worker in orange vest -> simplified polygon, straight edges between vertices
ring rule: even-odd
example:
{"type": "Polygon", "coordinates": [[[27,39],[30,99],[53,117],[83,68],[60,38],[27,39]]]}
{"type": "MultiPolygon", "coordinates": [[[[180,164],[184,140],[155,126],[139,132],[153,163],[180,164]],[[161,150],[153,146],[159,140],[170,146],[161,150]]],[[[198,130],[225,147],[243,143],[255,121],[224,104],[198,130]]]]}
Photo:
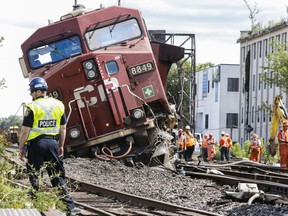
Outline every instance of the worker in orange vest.
{"type": "Polygon", "coordinates": [[[288,122],[286,119],[282,124],[282,130],[278,132],[278,137],[277,135],[279,142],[280,160],[280,164],[281,168],[288,168],[288,122]]]}
{"type": "Polygon", "coordinates": [[[208,153],[207,150],[208,143],[207,142],[208,138],[208,134],[204,134],[201,147],[201,153],[200,157],[201,155],[203,159],[203,161],[207,162],[208,153]]]}
{"type": "Polygon", "coordinates": [[[180,159],[184,158],[184,154],[186,150],[186,138],[184,134],[183,135],[183,131],[184,130],[180,129],[178,130],[178,134],[176,138],[176,142],[178,143],[178,151],[179,157],[180,159]]]}
{"type": "Polygon", "coordinates": [[[186,150],[184,156],[184,157],[186,161],[190,161],[192,160],[192,156],[194,152],[195,148],[195,146],[197,142],[196,137],[195,139],[192,133],[191,132],[190,127],[188,124],[185,128],[185,130],[184,134],[186,138],[186,150]]]}
{"type": "Polygon", "coordinates": [[[213,160],[213,159],[215,155],[215,143],[216,143],[212,133],[210,133],[208,138],[207,141],[207,150],[208,154],[207,161],[209,161],[213,160]]]}
{"type": "Polygon", "coordinates": [[[250,155],[250,160],[256,162],[260,162],[260,157],[262,150],[261,142],[260,141],[257,134],[255,132],[252,136],[252,141],[251,139],[250,145],[248,149],[248,150],[251,154],[250,155]]]}
{"type": "Polygon", "coordinates": [[[230,143],[231,143],[231,139],[229,138],[229,134],[224,132],[223,130],[221,133],[221,137],[219,141],[220,149],[220,157],[221,161],[224,161],[224,156],[226,159],[226,161],[229,161],[230,157],[229,154],[229,150],[231,146],[230,143]]]}

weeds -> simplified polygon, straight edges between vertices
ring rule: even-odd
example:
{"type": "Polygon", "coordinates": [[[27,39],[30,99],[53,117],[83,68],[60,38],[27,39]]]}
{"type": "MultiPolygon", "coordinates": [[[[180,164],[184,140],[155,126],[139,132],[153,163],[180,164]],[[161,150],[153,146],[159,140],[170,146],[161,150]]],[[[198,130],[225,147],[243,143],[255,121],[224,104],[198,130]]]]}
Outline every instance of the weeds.
{"type": "Polygon", "coordinates": [[[50,209],[57,209],[64,212],[66,209],[66,205],[62,201],[63,195],[60,194],[61,188],[53,188],[47,187],[43,180],[42,175],[39,174],[39,184],[40,186],[38,191],[33,190],[29,187],[27,188],[23,188],[17,185],[10,183],[13,181],[22,177],[27,177],[27,173],[22,172],[25,170],[15,167],[8,162],[8,154],[6,153],[5,146],[1,136],[0,138],[0,208],[36,208],[40,212],[46,211],[50,209]],[[11,179],[12,181],[8,180],[11,179]]]}
{"type": "MultiPolygon", "coordinates": [[[[250,154],[248,150],[249,148],[250,142],[249,140],[245,141],[243,148],[239,143],[234,144],[231,148],[231,152],[233,156],[243,158],[250,158],[250,154]]],[[[279,162],[279,150],[277,153],[274,157],[268,153],[267,148],[264,146],[263,141],[261,138],[262,151],[261,154],[261,161],[265,162],[263,163],[273,164],[279,162]]]]}

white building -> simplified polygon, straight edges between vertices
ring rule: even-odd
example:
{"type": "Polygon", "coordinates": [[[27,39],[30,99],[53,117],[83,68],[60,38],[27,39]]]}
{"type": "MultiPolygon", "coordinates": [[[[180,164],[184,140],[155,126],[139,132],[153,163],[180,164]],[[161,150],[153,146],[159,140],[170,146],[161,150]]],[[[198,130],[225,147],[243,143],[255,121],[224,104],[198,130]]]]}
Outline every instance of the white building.
{"type": "Polygon", "coordinates": [[[240,85],[240,70],[238,64],[220,64],[215,66],[196,72],[196,86],[195,109],[195,132],[206,134],[213,133],[214,137],[218,142],[220,138],[221,131],[228,132],[234,141],[239,141],[238,137],[239,135],[238,130],[239,120],[239,107],[240,85]]]}
{"type": "MultiPolygon", "coordinates": [[[[241,91],[239,105],[239,126],[240,128],[238,134],[241,143],[242,143],[249,138],[249,133],[244,129],[249,125],[253,128],[253,132],[257,133],[260,137],[264,139],[264,143],[266,143],[269,137],[270,129],[271,117],[269,109],[265,109],[265,107],[269,107],[271,109],[273,102],[275,96],[282,94],[284,103],[287,104],[287,98],[281,90],[281,89],[276,86],[261,81],[261,75],[264,71],[263,66],[267,66],[267,54],[274,51],[271,42],[274,38],[283,44],[287,44],[287,37],[288,25],[287,21],[269,28],[267,28],[254,34],[250,34],[247,32],[242,32],[239,40],[240,46],[240,69],[241,73],[240,86],[241,91]]],[[[272,75],[271,71],[266,71],[270,77],[272,75]]]]}

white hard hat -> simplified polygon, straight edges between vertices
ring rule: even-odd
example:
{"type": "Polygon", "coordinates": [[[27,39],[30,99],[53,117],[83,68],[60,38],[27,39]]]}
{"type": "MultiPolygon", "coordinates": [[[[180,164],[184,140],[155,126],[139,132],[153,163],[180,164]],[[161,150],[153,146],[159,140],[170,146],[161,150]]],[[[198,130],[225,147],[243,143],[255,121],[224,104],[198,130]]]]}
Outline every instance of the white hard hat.
{"type": "Polygon", "coordinates": [[[222,130],[221,135],[225,135],[225,132],[223,131],[222,130]]]}
{"type": "Polygon", "coordinates": [[[186,130],[190,130],[190,126],[188,124],[185,128],[186,130]]]}

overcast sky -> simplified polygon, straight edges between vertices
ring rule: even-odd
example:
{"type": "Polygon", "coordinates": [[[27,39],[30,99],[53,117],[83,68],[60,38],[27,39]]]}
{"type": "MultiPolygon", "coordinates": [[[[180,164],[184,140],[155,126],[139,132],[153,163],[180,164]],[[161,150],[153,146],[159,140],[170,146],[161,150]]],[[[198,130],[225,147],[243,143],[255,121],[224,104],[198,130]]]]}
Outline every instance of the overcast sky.
{"type": "MultiPolygon", "coordinates": [[[[217,64],[239,64],[239,46],[236,42],[240,35],[240,30],[249,30],[251,26],[249,15],[249,11],[243,0],[133,0],[121,0],[121,6],[135,8],[141,10],[148,29],[153,30],[159,29],[164,30],[168,33],[188,33],[195,34],[196,42],[196,64],[210,62],[217,64]]],[[[0,91],[1,104],[0,111],[0,117],[7,117],[15,114],[22,115],[21,108],[22,102],[30,102],[31,98],[28,91],[28,80],[23,78],[21,70],[17,59],[23,55],[19,46],[38,28],[47,25],[49,19],[56,21],[63,15],[71,11],[75,0],[51,0],[47,1],[33,0],[22,1],[10,0],[3,5],[0,15],[0,35],[5,38],[3,45],[0,49],[0,76],[6,79],[7,88],[0,91]],[[16,111],[20,108],[19,112],[16,111]]],[[[282,18],[287,18],[286,10],[287,0],[254,0],[256,1],[247,0],[252,8],[257,2],[257,8],[261,11],[257,16],[257,20],[265,25],[270,20],[278,21],[282,18]]],[[[118,4],[118,0],[78,0],[78,4],[82,4],[87,8],[98,9],[101,3],[105,7],[118,4]]]]}

